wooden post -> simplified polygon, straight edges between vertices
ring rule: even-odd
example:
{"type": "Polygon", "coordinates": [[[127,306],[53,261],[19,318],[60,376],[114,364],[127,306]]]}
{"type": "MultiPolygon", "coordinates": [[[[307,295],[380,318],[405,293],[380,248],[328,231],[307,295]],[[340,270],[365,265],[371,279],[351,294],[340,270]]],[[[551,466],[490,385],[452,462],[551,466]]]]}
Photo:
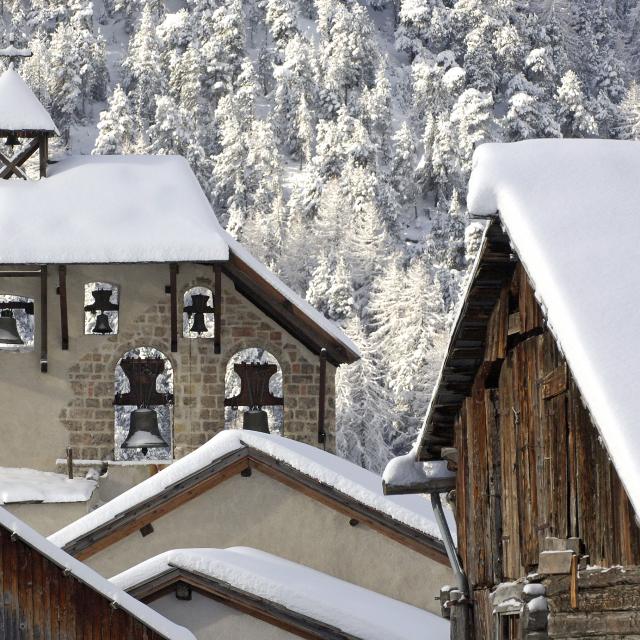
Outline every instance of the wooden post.
{"type": "Polygon", "coordinates": [[[47,283],[48,269],[47,265],[42,265],[40,273],[41,279],[41,295],[40,299],[41,305],[40,314],[41,312],[41,329],[40,336],[41,356],[40,358],[41,372],[46,373],[48,370],[48,361],[47,344],[48,340],[47,331],[47,311],[48,307],[47,302],[47,283]]]}
{"type": "Polygon", "coordinates": [[[69,447],[66,449],[67,457],[67,470],[69,480],[74,478],[73,465],[73,449],[69,447]]]}
{"type": "Polygon", "coordinates": [[[177,293],[177,281],[178,265],[175,263],[170,263],[170,286],[171,308],[170,312],[171,326],[171,352],[177,352],[177,293]]]}
{"type": "Polygon", "coordinates": [[[322,444],[326,443],[325,420],[326,390],[326,364],[327,352],[325,348],[322,348],[320,352],[319,363],[320,367],[319,376],[319,390],[318,421],[318,442],[322,444]]]}
{"type": "Polygon", "coordinates": [[[214,332],[214,354],[221,354],[221,337],[222,327],[221,320],[222,298],[221,265],[214,265],[214,298],[213,302],[214,312],[214,323],[215,327],[214,332]]]}
{"type": "Polygon", "coordinates": [[[39,137],[39,170],[40,178],[44,178],[47,176],[48,156],[48,134],[41,134],[39,137]]]}
{"type": "Polygon", "coordinates": [[[58,289],[60,300],[61,326],[61,346],[62,350],[69,350],[69,344],[68,320],[67,305],[66,274],[66,265],[59,265],[59,285],[58,289]]]}

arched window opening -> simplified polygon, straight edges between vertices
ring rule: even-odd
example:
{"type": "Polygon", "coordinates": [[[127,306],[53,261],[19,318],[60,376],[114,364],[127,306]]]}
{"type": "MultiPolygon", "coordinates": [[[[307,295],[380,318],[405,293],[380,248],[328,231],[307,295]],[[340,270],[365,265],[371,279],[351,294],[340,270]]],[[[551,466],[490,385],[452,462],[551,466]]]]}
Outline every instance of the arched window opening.
{"type": "Polygon", "coordinates": [[[183,322],[183,337],[192,339],[199,338],[213,338],[215,333],[215,325],[213,303],[213,295],[211,290],[205,287],[198,286],[187,290],[184,295],[183,322]]]}
{"type": "Polygon", "coordinates": [[[128,460],[171,459],[173,448],[173,416],[172,412],[174,380],[171,362],[163,353],[153,347],[139,347],[129,351],[119,360],[115,370],[115,398],[114,451],[116,460],[128,460]]]}
{"type": "Polygon", "coordinates": [[[104,282],[93,282],[85,284],[84,292],[84,308],[85,316],[84,329],[85,335],[114,335],[118,333],[119,323],[119,289],[117,285],[104,282]]]}
{"type": "Polygon", "coordinates": [[[266,425],[269,432],[284,435],[284,406],[282,369],[277,359],[269,352],[261,348],[252,348],[239,351],[231,357],[227,365],[225,376],[225,429],[242,429],[260,422],[259,410],[266,412],[266,425]],[[248,412],[253,415],[245,417],[248,412]]]}
{"type": "Polygon", "coordinates": [[[35,340],[34,303],[33,299],[22,296],[7,294],[0,294],[0,350],[7,351],[33,351],[35,340]]]}

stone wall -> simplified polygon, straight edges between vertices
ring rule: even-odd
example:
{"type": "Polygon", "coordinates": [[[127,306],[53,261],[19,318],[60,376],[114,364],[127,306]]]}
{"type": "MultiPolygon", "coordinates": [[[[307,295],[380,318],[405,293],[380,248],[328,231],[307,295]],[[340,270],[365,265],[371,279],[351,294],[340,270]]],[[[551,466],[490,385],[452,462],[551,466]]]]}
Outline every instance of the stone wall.
{"type": "MultiPolygon", "coordinates": [[[[170,352],[170,307],[168,294],[148,306],[131,321],[126,315],[126,307],[122,306],[119,335],[95,339],[95,347],[79,356],[78,361],[67,369],[72,398],[60,412],[59,419],[69,433],[69,443],[77,459],[98,460],[111,458],[114,445],[114,372],[120,358],[131,349],[142,346],[155,347],[170,359],[174,372],[174,457],[181,457],[198,447],[224,428],[225,371],[229,360],[239,350],[256,347],[264,348],[276,357],[282,369],[284,403],[284,435],[317,446],[317,425],[319,370],[318,358],[304,347],[237,292],[230,281],[223,277],[221,354],[214,354],[213,340],[182,338],[182,315],[179,312],[178,353],[170,352]]],[[[335,418],[334,367],[327,365],[327,449],[333,451],[335,446],[335,418]]],[[[178,305],[181,313],[184,292],[194,286],[212,287],[212,279],[200,276],[184,278],[179,274],[178,305]]]]}

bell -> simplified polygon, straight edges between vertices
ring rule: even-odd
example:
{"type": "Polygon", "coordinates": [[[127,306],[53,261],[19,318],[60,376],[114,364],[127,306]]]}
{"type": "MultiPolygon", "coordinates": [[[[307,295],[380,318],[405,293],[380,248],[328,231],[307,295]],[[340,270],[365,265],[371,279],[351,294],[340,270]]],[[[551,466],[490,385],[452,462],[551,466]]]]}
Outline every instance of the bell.
{"type": "Polygon", "coordinates": [[[12,313],[9,309],[5,309],[0,314],[0,344],[9,345],[22,345],[25,343],[20,336],[17,326],[17,323],[12,313]]]}
{"type": "Polygon", "coordinates": [[[147,407],[142,407],[133,411],[130,416],[130,427],[127,437],[120,447],[123,449],[142,449],[142,453],[146,455],[148,448],[165,448],[169,446],[160,433],[156,411],[147,407]]]}
{"type": "Polygon", "coordinates": [[[95,325],[92,332],[104,335],[112,332],[107,315],[105,313],[101,313],[97,316],[95,325]]]}
{"type": "Polygon", "coordinates": [[[243,429],[246,430],[256,431],[268,434],[270,433],[268,423],[268,416],[266,410],[255,408],[257,409],[249,408],[243,415],[243,429]]]}
{"type": "Polygon", "coordinates": [[[5,144],[7,146],[16,146],[20,144],[20,142],[15,132],[9,132],[9,133],[6,139],[5,144]]]}
{"type": "Polygon", "coordinates": [[[207,328],[205,323],[204,314],[199,312],[194,312],[194,318],[192,326],[190,327],[190,331],[198,334],[199,335],[207,332],[207,328]]]}

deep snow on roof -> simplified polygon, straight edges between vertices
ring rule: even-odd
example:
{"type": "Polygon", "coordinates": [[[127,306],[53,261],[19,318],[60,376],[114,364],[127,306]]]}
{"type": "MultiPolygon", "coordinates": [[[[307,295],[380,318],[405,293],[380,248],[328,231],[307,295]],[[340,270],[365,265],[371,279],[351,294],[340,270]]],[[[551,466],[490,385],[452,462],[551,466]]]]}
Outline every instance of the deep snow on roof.
{"type": "Polygon", "coordinates": [[[0,467],[0,504],[6,504],[26,502],[58,503],[81,502],[89,500],[96,486],[96,481],[83,478],[70,479],[63,474],[40,471],[35,469],[0,467]]]}
{"type": "Polygon", "coordinates": [[[314,447],[284,437],[240,430],[227,430],[219,433],[198,449],[100,507],[48,537],[55,544],[62,547],[104,525],[129,509],[159,494],[166,489],[209,465],[226,454],[248,447],[254,448],[279,461],[286,463],[298,471],[347,495],[363,504],[436,539],[442,539],[429,501],[421,496],[383,496],[379,476],[335,455],[314,447]]]}
{"type": "Polygon", "coordinates": [[[196,261],[227,260],[228,246],[209,204],[186,160],[179,156],[128,156],[82,156],[70,157],[52,165],[48,178],[35,181],[11,180],[5,182],[0,190],[0,263],[94,263],[196,261]]]}
{"type": "Polygon", "coordinates": [[[16,71],[10,66],[0,77],[0,130],[31,130],[57,133],[57,129],[49,114],[32,91],[16,71]]]}
{"type": "Polygon", "coordinates": [[[640,345],[637,334],[640,318],[638,299],[640,288],[640,143],[604,140],[534,140],[516,143],[482,145],[475,151],[468,198],[469,209],[473,214],[490,215],[497,211],[534,286],[555,335],[636,511],[640,513],[640,435],[636,402],[638,380],[640,376],[640,345]]]}
{"type": "Polygon", "coordinates": [[[186,549],[169,551],[148,560],[112,578],[112,582],[124,589],[130,589],[175,567],[209,577],[252,595],[262,598],[364,640],[444,640],[449,638],[449,623],[437,615],[304,566],[255,549],[244,547],[234,547],[226,549],[186,549]]]}
{"type": "Polygon", "coordinates": [[[45,538],[5,509],[0,506],[0,526],[10,531],[27,544],[60,567],[67,570],[70,574],[102,595],[169,640],[195,640],[194,636],[186,629],[173,623],[144,604],[133,598],[120,588],[107,580],[89,567],[52,544],[45,538]]]}

